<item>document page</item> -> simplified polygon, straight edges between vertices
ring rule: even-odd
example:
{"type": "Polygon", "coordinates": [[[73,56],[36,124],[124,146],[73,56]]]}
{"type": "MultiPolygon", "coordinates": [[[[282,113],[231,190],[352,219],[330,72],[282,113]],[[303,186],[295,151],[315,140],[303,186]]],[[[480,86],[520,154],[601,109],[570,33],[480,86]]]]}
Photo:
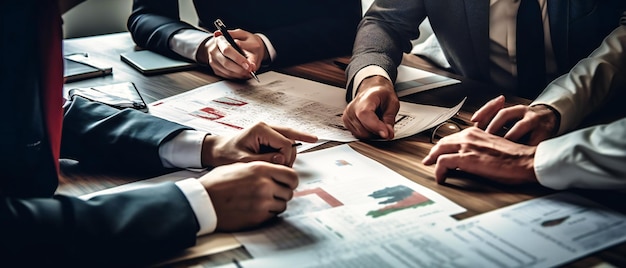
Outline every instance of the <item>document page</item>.
{"type": "Polygon", "coordinates": [[[430,229],[445,222],[454,221],[449,215],[465,212],[465,209],[433,191],[407,179],[379,163],[356,152],[347,145],[343,145],[308,153],[299,154],[294,166],[299,175],[300,183],[286,211],[280,215],[278,221],[263,228],[249,232],[236,233],[235,236],[254,257],[269,256],[282,256],[287,253],[302,254],[309,256],[333,256],[337,250],[348,248],[354,250],[364,247],[369,243],[381,243],[402,238],[408,231],[426,228],[430,229]]]}
{"type": "MultiPolygon", "coordinates": [[[[316,135],[322,140],[328,140],[344,142],[357,140],[343,125],[341,117],[346,104],[345,99],[345,89],[275,72],[267,72],[259,76],[261,83],[255,81],[238,83],[230,81],[223,81],[206,85],[150,104],[150,113],[163,118],[218,135],[230,134],[261,121],[273,125],[285,126],[316,135]]],[[[454,107],[449,108],[414,104],[402,101],[395,128],[397,139],[410,136],[437,125],[453,116],[462,106],[464,100],[454,107]]]]}
{"type": "Polygon", "coordinates": [[[245,267],[287,267],[294,265],[305,267],[353,266],[358,267],[553,267],[566,263],[607,247],[626,241],[626,235],[623,231],[626,226],[626,215],[605,208],[591,201],[570,193],[558,193],[552,195],[527,201],[470,218],[456,223],[438,225],[432,228],[408,228],[404,229],[388,228],[386,234],[378,233],[362,237],[359,249],[352,250],[346,247],[336,249],[330,254],[323,256],[315,252],[304,254],[300,252],[287,255],[270,255],[241,263],[245,267]]]}
{"type": "Polygon", "coordinates": [[[398,74],[395,85],[395,89],[399,97],[432,89],[445,86],[460,83],[459,80],[440,75],[404,65],[400,65],[398,68],[398,74]]]}

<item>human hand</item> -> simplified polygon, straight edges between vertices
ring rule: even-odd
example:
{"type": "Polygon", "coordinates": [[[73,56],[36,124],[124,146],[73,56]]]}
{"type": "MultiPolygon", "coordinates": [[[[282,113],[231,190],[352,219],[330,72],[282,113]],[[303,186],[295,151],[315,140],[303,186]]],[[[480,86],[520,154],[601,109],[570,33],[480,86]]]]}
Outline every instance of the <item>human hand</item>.
{"type": "Polygon", "coordinates": [[[437,183],[445,182],[447,171],[456,169],[481,176],[504,184],[517,184],[538,182],[534,171],[534,157],[537,146],[529,146],[516,143],[495,135],[487,133],[477,127],[471,127],[460,132],[443,138],[432,148],[427,156],[421,162],[426,165],[432,165],[436,163],[435,174],[437,183]]]}
{"type": "Polygon", "coordinates": [[[524,138],[523,142],[529,145],[537,145],[542,141],[555,136],[558,129],[558,115],[546,105],[538,105],[532,106],[520,105],[504,108],[504,104],[505,100],[504,96],[499,96],[488,102],[475,113],[471,119],[478,128],[484,129],[488,133],[494,134],[504,132],[504,138],[514,141],[522,142],[522,138],[524,138]],[[513,122],[513,126],[508,129],[504,126],[513,122]]]}
{"type": "Polygon", "coordinates": [[[205,137],[202,147],[202,162],[203,166],[212,166],[214,167],[239,162],[264,161],[287,166],[292,166],[295,160],[297,148],[293,147],[294,140],[309,142],[316,142],[318,137],[284,127],[269,126],[261,121],[253,126],[243,130],[233,137],[229,137],[209,135],[205,137]]]}
{"type": "Polygon", "coordinates": [[[355,137],[362,139],[378,137],[385,139],[393,139],[394,135],[394,130],[395,118],[399,110],[400,104],[392,83],[386,78],[379,76],[373,76],[363,80],[354,99],[346,107],[342,116],[345,127],[350,130],[355,137]]]}
{"type": "Polygon", "coordinates": [[[204,46],[208,53],[208,63],[211,67],[216,75],[230,79],[247,79],[251,78],[250,72],[255,72],[260,68],[262,60],[266,57],[266,48],[264,43],[260,37],[249,32],[239,29],[234,30],[229,30],[230,35],[232,36],[238,46],[244,51],[245,55],[241,55],[233,46],[231,46],[220,31],[214,32],[214,37],[208,41],[204,46]]]}
{"type": "Polygon", "coordinates": [[[255,226],[268,220],[285,211],[288,202],[293,196],[293,190],[298,186],[298,177],[296,172],[289,167],[263,162],[252,162],[248,163],[237,163],[216,168],[198,179],[208,193],[217,216],[217,230],[231,232],[255,226]]]}

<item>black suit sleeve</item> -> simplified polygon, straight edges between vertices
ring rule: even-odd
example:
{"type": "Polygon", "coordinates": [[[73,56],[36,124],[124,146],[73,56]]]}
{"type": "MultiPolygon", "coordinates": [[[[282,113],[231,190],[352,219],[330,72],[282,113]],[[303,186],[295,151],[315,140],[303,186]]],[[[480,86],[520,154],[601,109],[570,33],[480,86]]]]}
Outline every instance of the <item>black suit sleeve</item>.
{"type": "Polygon", "coordinates": [[[75,159],[86,165],[109,166],[124,168],[130,168],[138,170],[162,170],[163,168],[158,149],[162,143],[172,138],[183,130],[190,128],[147,114],[132,109],[118,110],[109,106],[87,100],[80,97],[75,97],[71,105],[67,110],[64,117],[62,141],[62,157],[75,159]]]}
{"type": "Polygon", "coordinates": [[[135,0],[133,6],[133,10],[127,22],[127,26],[134,41],[138,46],[152,50],[165,55],[176,56],[174,52],[170,50],[168,42],[173,35],[178,31],[182,29],[197,29],[187,23],[180,21],[178,0],[135,0]]]}
{"type": "MultiPolygon", "coordinates": [[[[284,66],[337,56],[349,55],[351,50],[356,32],[356,27],[361,18],[361,0],[328,0],[306,1],[280,0],[241,0],[232,2],[224,1],[194,1],[199,20],[200,27],[204,27],[210,31],[215,30],[211,22],[220,17],[231,29],[240,28],[249,32],[265,34],[278,54],[272,65],[284,66]]],[[[169,41],[174,34],[183,29],[197,29],[187,23],[180,21],[178,0],[135,0],[133,4],[133,11],[128,21],[128,28],[137,45],[171,56],[176,55],[169,47],[169,41]]]]}
{"type": "Polygon", "coordinates": [[[25,267],[52,263],[56,266],[90,266],[131,266],[144,265],[148,262],[157,260],[194,244],[199,227],[193,212],[184,195],[173,183],[165,183],[156,186],[117,194],[106,195],[86,201],[77,198],[65,196],[55,196],[51,198],[17,198],[4,196],[0,197],[0,221],[3,225],[0,229],[0,255],[4,264],[18,264],[25,267]]]}

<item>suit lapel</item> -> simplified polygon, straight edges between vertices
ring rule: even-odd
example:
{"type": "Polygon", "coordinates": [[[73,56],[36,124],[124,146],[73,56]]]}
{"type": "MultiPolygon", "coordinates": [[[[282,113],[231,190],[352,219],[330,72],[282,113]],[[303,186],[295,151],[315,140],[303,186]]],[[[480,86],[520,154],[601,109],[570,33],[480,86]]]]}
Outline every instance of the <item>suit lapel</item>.
{"type": "Polygon", "coordinates": [[[480,71],[481,76],[484,80],[489,78],[489,1],[484,0],[480,1],[464,1],[465,7],[465,11],[467,18],[467,25],[469,31],[476,60],[477,67],[480,71]]]}
{"type": "Polygon", "coordinates": [[[548,0],[548,11],[550,23],[550,32],[552,45],[558,68],[561,71],[567,64],[567,60],[569,51],[568,42],[569,37],[567,31],[569,23],[569,0],[564,1],[562,0],[548,0]]]}

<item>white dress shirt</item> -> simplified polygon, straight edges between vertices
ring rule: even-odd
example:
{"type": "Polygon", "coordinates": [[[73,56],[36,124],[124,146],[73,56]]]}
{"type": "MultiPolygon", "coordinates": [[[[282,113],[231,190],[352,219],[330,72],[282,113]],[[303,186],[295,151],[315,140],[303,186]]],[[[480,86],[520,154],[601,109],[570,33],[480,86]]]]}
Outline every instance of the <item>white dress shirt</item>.
{"type": "MultiPolygon", "coordinates": [[[[536,151],[534,165],[537,178],[542,185],[553,189],[580,188],[613,189],[626,188],[626,117],[609,124],[595,126],[572,132],[540,143],[536,151]]],[[[531,105],[548,104],[561,114],[559,133],[568,132],[580,123],[589,113],[597,108],[614,93],[626,91],[626,26],[620,26],[610,34],[592,54],[575,65],[570,72],[552,82],[531,105]]]]}
{"type": "MultiPolygon", "coordinates": [[[[166,142],[159,147],[159,155],[164,167],[170,168],[174,167],[192,169],[198,169],[203,168],[201,162],[201,152],[203,140],[208,133],[192,130],[185,130],[172,139],[166,142]]],[[[200,229],[197,235],[209,234],[215,230],[217,223],[216,214],[210,198],[207,192],[198,180],[194,178],[191,178],[176,182],[176,186],[183,192],[194,212],[200,226],[200,229]]]]}

